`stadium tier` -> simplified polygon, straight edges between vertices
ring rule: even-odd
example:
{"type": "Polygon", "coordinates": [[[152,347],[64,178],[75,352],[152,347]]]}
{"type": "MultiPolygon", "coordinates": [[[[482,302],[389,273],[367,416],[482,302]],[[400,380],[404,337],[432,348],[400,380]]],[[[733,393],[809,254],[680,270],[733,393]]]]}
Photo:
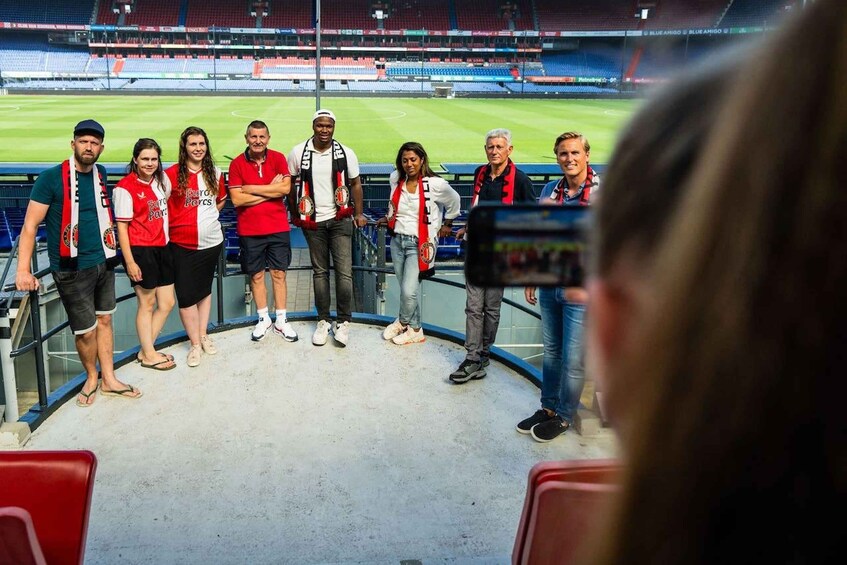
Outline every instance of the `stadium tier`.
{"type": "MultiPolygon", "coordinates": [[[[630,94],[639,84],[661,80],[706,53],[763,30],[799,2],[792,0],[348,0],[326,0],[321,3],[321,86],[332,92],[486,95],[630,94]],[[531,87],[513,88],[507,85],[531,83],[531,87]],[[497,83],[493,87],[474,83],[497,83]]],[[[69,3],[55,0],[32,3],[0,3],[0,88],[10,91],[43,90],[175,90],[307,93],[306,85],[317,82],[315,3],[289,0],[105,0],[69,3]]]]}

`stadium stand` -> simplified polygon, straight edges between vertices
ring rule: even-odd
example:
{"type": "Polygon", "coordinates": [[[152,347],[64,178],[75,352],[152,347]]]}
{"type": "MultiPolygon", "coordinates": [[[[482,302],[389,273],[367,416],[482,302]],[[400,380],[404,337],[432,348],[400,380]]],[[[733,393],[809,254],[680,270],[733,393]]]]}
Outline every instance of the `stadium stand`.
{"type": "Polygon", "coordinates": [[[391,3],[391,13],[384,23],[385,29],[397,30],[402,29],[413,29],[446,30],[450,28],[448,3],[441,0],[402,0],[391,3]]]}
{"type": "Polygon", "coordinates": [[[95,5],[95,0],[80,0],[73,2],[69,2],[62,0],[47,0],[31,1],[6,1],[0,2],[0,22],[8,22],[38,24],[50,24],[83,25],[88,24],[95,5]]]}
{"type": "Polygon", "coordinates": [[[181,4],[186,0],[135,0],[132,12],[126,15],[124,25],[170,26],[175,26],[180,25],[180,12],[181,4]]]}
{"type": "Polygon", "coordinates": [[[622,2],[618,0],[572,0],[566,3],[559,0],[534,0],[540,31],[580,30],[591,31],[614,30],[634,30],[637,26],[637,21],[633,15],[633,2],[622,2]]]}
{"type": "Polygon", "coordinates": [[[294,0],[271,0],[269,3],[269,15],[263,18],[263,27],[274,28],[299,28],[301,29],[314,27],[314,16],[310,3],[294,0]]]}
{"type": "Polygon", "coordinates": [[[514,2],[514,11],[503,9],[506,3],[499,0],[477,0],[463,3],[462,10],[456,10],[458,29],[479,31],[520,30],[534,29],[532,3],[525,0],[514,2]]]}
{"type": "MultiPolygon", "coordinates": [[[[321,77],[325,90],[342,93],[433,94],[433,81],[444,85],[438,95],[450,91],[462,95],[627,95],[642,82],[662,81],[676,69],[745,33],[726,33],[726,27],[759,27],[781,17],[794,0],[519,0],[323,0],[321,77]],[[377,7],[386,11],[388,18],[378,22],[370,13],[377,7]],[[650,8],[646,21],[635,16],[642,6],[650,8]]],[[[0,3],[0,86],[10,91],[43,90],[175,90],[309,93],[315,79],[314,3],[289,0],[261,0],[257,12],[254,0],[86,0],[69,5],[58,0],[42,0],[32,3],[0,3]],[[61,22],[56,29],[39,29],[39,22],[61,22]],[[63,27],[74,22],[101,24],[87,28],[63,27]]]]}
{"type": "Polygon", "coordinates": [[[230,27],[257,28],[257,17],[249,15],[248,0],[234,0],[223,3],[213,3],[206,0],[187,0],[187,16],[185,25],[191,27],[230,27]]]}
{"type": "Polygon", "coordinates": [[[720,27],[734,27],[753,26],[776,25],[782,17],[794,9],[799,7],[799,2],[788,0],[735,0],[728,7],[725,13],[715,24],[720,27]]]}
{"type": "Polygon", "coordinates": [[[708,28],[713,26],[727,4],[727,0],[687,0],[683,1],[665,1],[657,3],[656,8],[648,11],[648,17],[643,23],[643,29],[674,29],[697,28],[708,28]]]}
{"type": "Polygon", "coordinates": [[[330,2],[322,5],[322,19],[321,26],[325,29],[360,29],[365,30],[376,29],[377,25],[376,20],[371,17],[370,12],[370,0],[348,0],[342,3],[330,2]]]}

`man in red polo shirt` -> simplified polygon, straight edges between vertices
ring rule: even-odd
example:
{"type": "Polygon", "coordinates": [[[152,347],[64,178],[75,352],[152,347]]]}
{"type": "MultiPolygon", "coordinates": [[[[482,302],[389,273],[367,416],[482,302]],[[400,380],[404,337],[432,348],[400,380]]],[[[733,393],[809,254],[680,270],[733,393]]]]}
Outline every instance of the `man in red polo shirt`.
{"type": "Polygon", "coordinates": [[[256,305],[259,319],[251,334],[252,341],[261,341],[271,327],[288,342],[297,341],[298,336],[286,319],[286,303],[287,293],[286,272],[291,258],[290,235],[287,210],[284,200],[290,189],[290,175],[285,155],[268,148],[270,137],[269,129],[264,122],[256,120],[248,125],[245,136],[247,147],[245,151],[231,162],[229,169],[229,185],[230,197],[236,209],[242,270],[250,276],[251,289],[256,305]],[[269,313],[264,273],[266,268],[270,269],[277,318],[272,322],[269,313]]]}

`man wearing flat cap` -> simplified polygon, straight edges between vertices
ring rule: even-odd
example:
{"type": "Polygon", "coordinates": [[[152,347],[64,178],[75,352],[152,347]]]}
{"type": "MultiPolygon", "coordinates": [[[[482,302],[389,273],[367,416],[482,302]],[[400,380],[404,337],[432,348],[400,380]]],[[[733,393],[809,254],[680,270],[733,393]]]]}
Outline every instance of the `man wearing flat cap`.
{"type": "Polygon", "coordinates": [[[31,261],[35,248],[35,236],[40,223],[47,221],[47,248],[51,271],[75,338],[75,344],[87,378],[76,398],[77,406],[88,407],[94,403],[98,386],[101,394],[131,399],[139,398],[142,394],[140,390],[117,379],[114,372],[112,314],[116,309],[114,267],[119,261],[117,254],[117,237],[111,205],[111,193],[106,184],[106,170],[96,163],[104,148],[104,129],[98,122],[88,119],[78,123],[74,129],[69,159],[40,173],[32,189],[20,238],[16,280],[17,290],[34,292],[40,286],[30,269],[31,261]],[[97,361],[99,361],[102,383],[98,382],[97,361]]]}
{"type": "Polygon", "coordinates": [[[289,207],[294,223],[302,228],[310,250],[316,307],[318,312],[318,323],[312,338],[313,345],[320,346],[326,344],[331,327],[334,341],[342,347],[347,345],[352,317],[353,295],[352,270],[352,231],[367,224],[363,212],[363,195],[359,174],[358,160],[354,152],[334,139],[335,115],[329,110],[321,109],[314,113],[312,124],[313,136],[293,148],[288,157],[289,169],[292,177],[297,177],[296,188],[289,193],[289,207]],[[331,326],[329,272],[331,255],[335,272],[337,317],[335,327],[331,326]]]}

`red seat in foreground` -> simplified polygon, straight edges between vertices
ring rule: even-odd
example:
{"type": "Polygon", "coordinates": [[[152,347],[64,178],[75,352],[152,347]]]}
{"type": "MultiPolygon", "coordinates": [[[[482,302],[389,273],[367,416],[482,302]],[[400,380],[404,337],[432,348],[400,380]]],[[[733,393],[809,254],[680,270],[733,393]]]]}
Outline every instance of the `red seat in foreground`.
{"type": "Polygon", "coordinates": [[[18,565],[45,565],[46,561],[37,538],[30,514],[24,509],[17,507],[0,507],[0,563],[6,563],[18,565]]]}
{"type": "Polygon", "coordinates": [[[598,507],[618,488],[616,483],[620,470],[619,464],[614,460],[600,460],[539,462],[530,470],[524,507],[519,524],[512,556],[512,565],[563,565],[572,562],[577,548],[593,525],[598,507]]]}
{"type": "Polygon", "coordinates": [[[92,493],[97,462],[94,454],[89,451],[1,451],[0,456],[0,507],[17,507],[25,509],[32,516],[32,523],[45,560],[51,565],[79,565],[83,563],[85,550],[92,493]]]}

